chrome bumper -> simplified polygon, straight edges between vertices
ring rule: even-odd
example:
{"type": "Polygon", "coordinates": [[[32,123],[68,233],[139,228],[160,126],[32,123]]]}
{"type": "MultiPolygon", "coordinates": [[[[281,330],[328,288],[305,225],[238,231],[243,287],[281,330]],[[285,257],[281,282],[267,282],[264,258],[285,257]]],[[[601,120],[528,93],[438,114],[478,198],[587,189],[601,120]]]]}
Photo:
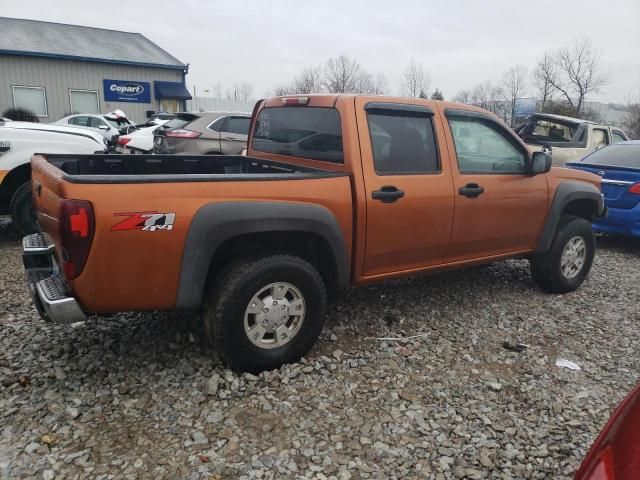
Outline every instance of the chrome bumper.
{"type": "Polygon", "coordinates": [[[58,323],[73,323],[86,320],[86,316],[73,296],[69,293],[69,288],[64,278],[60,273],[54,258],[54,245],[50,237],[45,233],[31,234],[24,237],[22,242],[23,260],[28,286],[35,306],[43,320],[58,323]]]}

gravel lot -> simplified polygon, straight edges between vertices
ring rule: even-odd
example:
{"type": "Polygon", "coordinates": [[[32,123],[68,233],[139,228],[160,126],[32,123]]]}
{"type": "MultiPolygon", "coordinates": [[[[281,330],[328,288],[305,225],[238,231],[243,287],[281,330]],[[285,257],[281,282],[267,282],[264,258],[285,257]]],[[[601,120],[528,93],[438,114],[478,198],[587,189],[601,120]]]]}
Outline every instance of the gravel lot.
{"type": "Polygon", "coordinates": [[[331,306],[327,328],[321,341],[304,362],[258,376],[233,374],[210,357],[197,320],[158,314],[131,314],[92,319],[85,324],[60,326],[43,323],[32,308],[23,279],[18,238],[6,225],[0,232],[0,478],[188,478],[193,479],[280,478],[358,479],[453,478],[570,478],[613,409],[638,380],[640,369],[638,300],[640,241],[599,238],[599,250],[590,278],[577,293],[556,297],[541,293],[530,280],[527,262],[517,261],[351,291],[331,306]],[[575,371],[554,366],[558,357],[575,361],[583,370],[575,371]],[[522,353],[503,348],[503,341],[528,345],[522,353]],[[380,340],[376,337],[406,337],[423,335],[403,341],[380,340]]]}

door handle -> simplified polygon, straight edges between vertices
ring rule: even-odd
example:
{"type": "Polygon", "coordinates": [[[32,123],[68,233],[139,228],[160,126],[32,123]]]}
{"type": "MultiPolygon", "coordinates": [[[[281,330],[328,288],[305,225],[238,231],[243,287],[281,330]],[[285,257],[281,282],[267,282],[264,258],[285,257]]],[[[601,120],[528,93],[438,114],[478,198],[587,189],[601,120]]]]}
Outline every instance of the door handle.
{"type": "Polygon", "coordinates": [[[398,189],[394,186],[383,186],[380,190],[372,191],[372,198],[378,200],[382,201],[382,203],[391,203],[395,202],[400,198],[404,197],[404,191],[398,189]]]}
{"type": "Polygon", "coordinates": [[[465,196],[469,198],[476,198],[484,192],[484,187],[480,186],[476,183],[469,183],[463,187],[460,187],[458,191],[460,195],[465,196]]]}
{"type": "Polygon", "coordinates": [[[231,141],[235,140],[235,138],[233,137],[224,137],[221,139],[231,141]]]}

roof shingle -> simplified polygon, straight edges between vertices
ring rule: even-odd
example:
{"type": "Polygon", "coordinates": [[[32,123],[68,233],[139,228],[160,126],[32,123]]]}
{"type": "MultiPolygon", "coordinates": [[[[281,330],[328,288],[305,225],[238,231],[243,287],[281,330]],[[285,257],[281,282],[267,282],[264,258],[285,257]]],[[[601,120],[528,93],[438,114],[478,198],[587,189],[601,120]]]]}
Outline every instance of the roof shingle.
{"type": "Polygon", "coordinates": [[[187,68],[185,64],[152,42],[140,33],[133,33],[90,27],[11,18],[0,17],[0,53],[5,53],[57,57],[74,57],[80,60],[90,60],[114,63],[165,66],[176,68],[187,68]]]}

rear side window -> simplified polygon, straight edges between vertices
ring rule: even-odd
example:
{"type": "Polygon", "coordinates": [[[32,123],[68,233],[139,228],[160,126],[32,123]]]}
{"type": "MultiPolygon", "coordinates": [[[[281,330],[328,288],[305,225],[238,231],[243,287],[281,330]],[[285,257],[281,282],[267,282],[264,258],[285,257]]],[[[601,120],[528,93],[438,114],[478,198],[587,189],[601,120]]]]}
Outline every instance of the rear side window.
{"type": "Polygon", "coordinates": [[[231,117],[228,122],[225,130],[230,133],[244,135],[248,135],[250,124],[250,118],[244,117],[231,117]]]}
{"type": "Polygon", "coordinates": [[[431,116],[425,113],[382,109],[378,110],[372,109],[367,112],[368,123],[371,139],[375,170],[379,175],[392,174],[419,174],[440,172],[440,168],[431,116]]]}
{"type": "Polygon", "coordinates": [[[89,123],[90,118],[87,116],[76,116],[78,117],[73,117],[68,120],[68,123],[74,125],[87,127],[91,125],[89,123]]]}
{"type": "Polygon", "coordinates": [[[226,116],[222,116],[211,123],[207,128],[213,131],[215,131],[220,132],[225,121],[227,117],[226,116]]]}
{"type": "Polygon", "coordinates": [[[316,107],[271,107],[262,109],[255,123],[252,144],[252,148],[257,151],[337,163],[343,163],[344,159],[340,115],[334,108],[316,107]]]}

